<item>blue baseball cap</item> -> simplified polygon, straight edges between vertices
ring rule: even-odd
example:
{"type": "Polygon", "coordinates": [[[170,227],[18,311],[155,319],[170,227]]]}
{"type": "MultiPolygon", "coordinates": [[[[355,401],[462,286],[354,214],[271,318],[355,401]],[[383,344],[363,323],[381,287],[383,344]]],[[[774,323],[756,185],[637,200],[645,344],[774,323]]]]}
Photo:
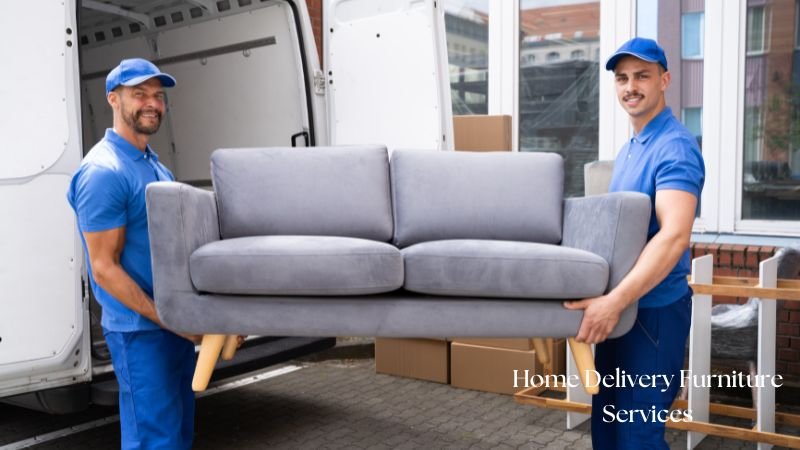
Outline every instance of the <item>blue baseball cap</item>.
{"type": "Polygon", "coordinates": [[[149,61],[139,58],[121,60],[119,65],[110,71],[106,79],[106,95],[119,86],[134,86],[142,83],[152,78],[156,77],[160,80],[163,87],[172,87],[176,85],[176,80],[171,75],[161,72],[156,65],[149,61]]]}
{"type": "Polygon", "coordinates": [[[613,71],[616,65],[620,59],[626,56],[633,56],[644,61],[652,63],[658,63],[663,67],[665,71],[668,70],[667,60],[663,49],[659,46],[657,42],[651,39],[636,37],[624,43],[607,61],[605,66],[608,71],[613,71]]]}

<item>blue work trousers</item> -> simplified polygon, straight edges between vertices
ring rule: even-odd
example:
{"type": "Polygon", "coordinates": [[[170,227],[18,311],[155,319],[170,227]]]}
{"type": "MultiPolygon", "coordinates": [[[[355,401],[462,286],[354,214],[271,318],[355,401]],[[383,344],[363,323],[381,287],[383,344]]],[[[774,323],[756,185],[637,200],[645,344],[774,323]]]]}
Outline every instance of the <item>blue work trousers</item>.
{"type": "Polygon", "coordinates": [[[640,308],[633,328],[624,336],[597,344],[595,351],[595,363],[602,380],[605,375],[612,375],[611,380],[632,384],[627,376],[647,376],[633,386],[617,387],[606,387],[601,383],[599,393],[593,397],[591,424],[593,449],[669,449],[663,436],[671,405],[679,390],[681,383],[681,371],[684,366],[685,345],[691,322],[691,292],[684,297],[664,307],[652,308],[640,308]],[[649,378],[661,374],[671,377],[670,383],[660,377],[649,378]]]}
{"type": "Polygon", "coordinates": [[[157,330],[126,332],[103,331],[112,357],[112,362],[119,386],[119,402],[122,449],[168,449],[182,450],[191,448],[194,429],[194,395],[191,384],[195,362],[194,344],[171,332],[161,329],[157,330]]]}

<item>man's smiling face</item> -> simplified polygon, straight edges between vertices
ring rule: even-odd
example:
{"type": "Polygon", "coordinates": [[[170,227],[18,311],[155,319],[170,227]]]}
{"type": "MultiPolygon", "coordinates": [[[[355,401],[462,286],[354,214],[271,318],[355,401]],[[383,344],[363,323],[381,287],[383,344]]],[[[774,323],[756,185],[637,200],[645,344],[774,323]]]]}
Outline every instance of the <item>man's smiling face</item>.
{"type": "Polygon", "coordinates": [[[634,127],[639,120],[643,126],[659,113],[663,107],[665,102],[663,94],[669,84],[670,76],[658,63],[647,62],[633,56],[627,56],[620,59],[614,68],[615,82],[618,99],[621,105],[634,121],[634,127]]]}
{"type": "Polygon", "coordinates": [[[165,95],[160,80],[153,78],[136,86],[119,88],[119,103],[121,116],[126,125],[138,134],[151,135],[158,131],[162,117],[165,112],[165,95]]]}

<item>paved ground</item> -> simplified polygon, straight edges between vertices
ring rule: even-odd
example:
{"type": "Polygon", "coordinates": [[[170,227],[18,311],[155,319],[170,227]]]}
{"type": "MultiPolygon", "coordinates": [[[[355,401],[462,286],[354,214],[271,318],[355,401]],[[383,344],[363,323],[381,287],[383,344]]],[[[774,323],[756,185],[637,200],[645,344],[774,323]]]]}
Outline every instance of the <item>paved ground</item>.
{"type": "MultiPolygon", "coordinates": [[[[589,429],[586,424],[573,431],[565,431],[565,413],[517,404],[508,396],[456,389],[446,385],[375,374],[373,359],[304,362],[301,370],[198,400],[196,449],[331,448],[477,448],[590,449],[589,429]]],[[[0,446],[31,436],[115,414],[112,408],[94,408],[84,414],[65,417],[53,417],[0,404],[0,446]]],[[[107,449],[119,447],[118,422],[38,445],[38,449],[107,449]]],[[[709,437],[699,448],[704,449],[755,448],[754,444],[709,437]]],[[[673,449],[685,448],[685,434],[680,432],[669,432],[668,439],[673,449]]],[[[800,430],[786,430],[800,435],[800,430]]]]}

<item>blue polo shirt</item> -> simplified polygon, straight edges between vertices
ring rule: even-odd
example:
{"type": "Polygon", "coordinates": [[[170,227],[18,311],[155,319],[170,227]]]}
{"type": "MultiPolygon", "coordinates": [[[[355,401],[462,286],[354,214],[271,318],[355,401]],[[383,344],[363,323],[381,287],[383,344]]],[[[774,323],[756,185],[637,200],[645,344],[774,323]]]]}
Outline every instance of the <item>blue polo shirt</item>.
{"type": "MultiPolygon", "coordinates": [[[[658,190],[679,190],[691,193],[699,200],[704,183],[705,172],[703,159],[695,137],[674,117],[670,108],[666,108],[650,121],[639,134],[631,138],[622,149],[617,157],[609,190],[613,192],[622,191],[635,191],[650,195],[652,209],[648,233],[648,241],[660,230],[655,211],[655,197],[658,190]]],[[[683,297],[689,289],[686,277],[690,272],[690,256],[688,247],[677,264],[663,281],[640,299],[639,308],[649,308],[665,306],[683,297]]]]}
{"type": "MultiPolygon", "coordinates": [[[[169,170],[158,161],[158,157],[149,146],[142,152],[109,128],[104,138],[90,150],[73,176],[67,195],[67,199],[75,212],[85,252],[87,247],[82,232],[97,232],[125,226],[125,243],[120,258],[121,266],[151,299],[153,295],[152,271],[145,199],[145,186],[153,181],[173,181],[174,177],[169,170]]],[[[158,325],[126,307],[97,284],[93,277],[89,258],[86,252],[91,286],[97,299],[103,309],[101,323],[105,330],[122,332],[158,329],[158,325]]]]}

